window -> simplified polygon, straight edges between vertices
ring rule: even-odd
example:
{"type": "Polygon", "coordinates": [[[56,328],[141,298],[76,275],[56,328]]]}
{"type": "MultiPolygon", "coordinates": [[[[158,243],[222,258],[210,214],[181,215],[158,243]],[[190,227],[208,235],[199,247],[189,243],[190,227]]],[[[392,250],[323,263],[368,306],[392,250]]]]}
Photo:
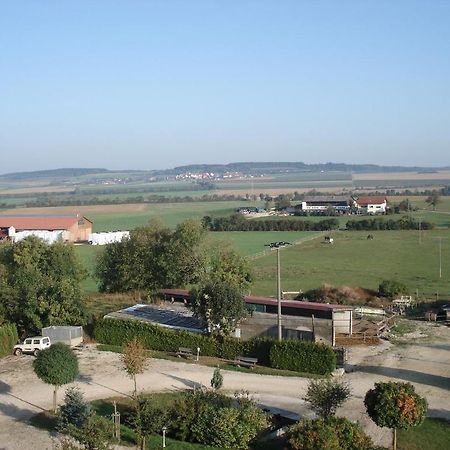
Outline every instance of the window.
{"type": "Polygon", "coordinates": [[[39,339],[35,339],[34,341],[33,339],[33,344],[40,344],[40,340],[39,339]]]}
{"type": "Polygon", "coordinates": [[[32,342],[32,340],[30,339],[26,339],[24,343],[28,345],[30,345],[32,342]]]}

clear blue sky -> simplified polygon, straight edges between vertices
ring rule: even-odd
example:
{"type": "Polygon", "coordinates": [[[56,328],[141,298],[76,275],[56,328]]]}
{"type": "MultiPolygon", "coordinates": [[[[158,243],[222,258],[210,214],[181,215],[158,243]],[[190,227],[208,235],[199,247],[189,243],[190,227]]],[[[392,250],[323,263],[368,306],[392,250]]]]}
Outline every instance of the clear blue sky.
{"type": "Polygon", "coordinates": [[[343,162],[418,165],[450,165],[450,0],[354,0],[293,0],[202,0],[121,0],[54,0],[3,0],[0,11],[0,173],[61,167],[166,168],[189,163],[223,163],[237,161],[268,161],[343,162]]]}

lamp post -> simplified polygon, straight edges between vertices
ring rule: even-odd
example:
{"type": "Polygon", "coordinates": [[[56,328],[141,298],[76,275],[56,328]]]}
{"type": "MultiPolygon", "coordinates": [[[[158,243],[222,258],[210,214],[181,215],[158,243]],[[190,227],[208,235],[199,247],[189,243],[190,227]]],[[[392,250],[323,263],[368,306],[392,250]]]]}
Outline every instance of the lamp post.
{"type": "Polygon", "coordinates": [[[277,251],[277,307],[278,305],[277,312],[277,320],[278,336],[278,340],[281,341],[282,339],[282,320],[281,315],[282,317],[281,300],[281,277],[280,254],[280,249],[285,247],[288,245],[292,245],[288,242],[281,241],[283,242],[273,242],[265,245],[277,251]]]}
{"type": "Polygon", "coordinates": [[[167,428],[165,425],[162,429],[162,448],[166,448],[166,434],[167,428]]]}

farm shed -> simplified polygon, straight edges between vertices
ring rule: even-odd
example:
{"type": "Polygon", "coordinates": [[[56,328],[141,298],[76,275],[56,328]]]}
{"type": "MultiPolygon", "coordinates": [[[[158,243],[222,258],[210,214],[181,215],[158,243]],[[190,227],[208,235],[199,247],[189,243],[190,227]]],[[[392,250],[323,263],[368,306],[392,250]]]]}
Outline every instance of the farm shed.
{"type": "MultiPolygon", "coordinates": [[[[348,306],[288,300],[281,300],[283,333],[285,338],[321,341],[334,343],[335,335],[341,333],[351,335],[353,324],[353,308],[348,306]]],[[[277,336],[277,313],[278,303],[276,299],[266,297],[250,296],[245,296],[244,299],[249,309],[253,311],[248,319],[241,323],[241,336],[246,339],[257,336],[277,336]]],[[[190,299],[189,291],[181,289],[162,289],[158,292],[167,301],[188,303],[190,299]]]]}
{"type": "Polygon", "coordinates": [[[92,232],[93,222],[86,217],[78,215],[64,216],[21,215],[0,215],[0,230],[8,230],[9,240],[15,242],[15,236],[23,236],[24,233],[34,234],[37,232],[56,232],[61,233],[61,239],[65,241],[74,242],[87,241],[89,236],[92,232]]]}
{"type": "Polygon", "coordinates": [[[305,197],[301,204],[301,209],[304,211],[325,211],[329,208],[332,208],[336,211],[342,212],[346,212],[350,210],[350,205],[352,204],[352,200],[350,196],[327,196],[313,196],[305,197]]]}
{"type": "Polygon", "coordinates": [[[74,346],[81,345],[83,341],[83,330],[81,326],[51,326],[42,329],[42,335],[50,338],[52,344],[58,342],[63,343],[72,347],[74,346]]]}
{"type": "Polygon", "coordinates": [[[356,204],[359,211],[368,214],[384,214],[387,209],[387,201],[386,197],[382,196],[363,196],[356,199],[356,204]]]}

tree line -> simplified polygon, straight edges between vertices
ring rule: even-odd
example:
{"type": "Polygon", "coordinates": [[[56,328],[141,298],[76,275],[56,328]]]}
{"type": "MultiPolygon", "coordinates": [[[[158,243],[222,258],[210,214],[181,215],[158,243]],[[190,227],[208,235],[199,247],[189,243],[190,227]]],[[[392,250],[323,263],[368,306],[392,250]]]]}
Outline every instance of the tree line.
{"type": "MultiPolygon", "coordinates": [[[[347,230],[354,231],[364,231],[387,230],[419,230],[419,222],[412,218],[407,216],[405,216],[397,220],[391,219],[387,219],[380,217],[369,218],[357,220],[351,220],[347,221],[346,226],[347,230]]],[[[427,221],[422,221],[420,225],[421,229],[426,230],[433,229],[435,225],[427,221]]]]}
{"type": "Polygon", "coordinates": [[[327,231],[339,228],[339,223],[337,219],[333,218],[326,219],[319,221],[295,220],[284,219],[270,220],[248,220],[241,214],[232,214],[234,215],[223,217],[218,217],[204,216],[202,220],[203,226],[210,231],[327,231]]]}

